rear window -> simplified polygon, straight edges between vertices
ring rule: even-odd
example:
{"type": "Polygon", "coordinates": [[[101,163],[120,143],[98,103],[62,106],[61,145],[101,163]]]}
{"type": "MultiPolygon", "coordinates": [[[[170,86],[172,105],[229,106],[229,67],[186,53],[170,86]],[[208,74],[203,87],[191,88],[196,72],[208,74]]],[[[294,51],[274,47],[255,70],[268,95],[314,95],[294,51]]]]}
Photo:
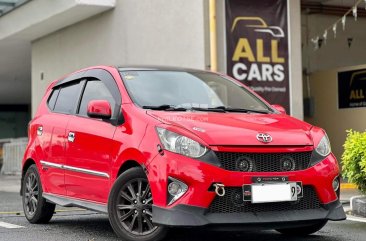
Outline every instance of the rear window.
{"type": "Polygon", "coordinates": [[[58,97],[55,104],[54,111],[57,112],[69,114],[73,114],[76,108],[77,102],[79,98],[80,90],[80,82],[79,82],[61,87],[60,91],[59,92],[58,97]]]}

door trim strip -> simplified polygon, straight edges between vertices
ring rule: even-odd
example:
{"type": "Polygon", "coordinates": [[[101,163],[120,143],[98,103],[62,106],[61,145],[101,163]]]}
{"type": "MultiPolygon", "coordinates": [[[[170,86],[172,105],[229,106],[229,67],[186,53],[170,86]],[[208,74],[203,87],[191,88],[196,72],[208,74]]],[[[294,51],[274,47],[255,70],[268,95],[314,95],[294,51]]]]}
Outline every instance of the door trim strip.
{"type": "Polygon", "coordinates": [[[51,167],[60,169],[65,170],[77,172],[92,175],[106,178],[110,178],[109,174],[102,172],[92,170],[81,168],[66,165],[58,164],[41,160],[40,163],[41,163],[43,167],[51,167]]]}

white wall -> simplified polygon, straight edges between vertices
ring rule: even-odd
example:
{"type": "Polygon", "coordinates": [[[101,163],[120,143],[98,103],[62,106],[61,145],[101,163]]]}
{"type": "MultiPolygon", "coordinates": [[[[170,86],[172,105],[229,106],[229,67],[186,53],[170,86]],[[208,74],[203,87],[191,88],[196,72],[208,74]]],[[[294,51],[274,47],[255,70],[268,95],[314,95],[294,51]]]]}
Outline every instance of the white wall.
{"type": "Polygon", "coordinates": [[[328,39],[326,44],[323,43],[322,47],[316,51],[314,49],[314,45],[309,41],[311,37],[319,35],[321,38],[325,29],[333,24],[340,16],[319,15],[315,14],[311,15],[302,14],[302,32],[303,54],[303,62],[304,68],[307,68],[310,73],[322,70],[358,65],[366,63],[366,33],[365,29],[366,23],[366,18],[360,18],[356,21],[354,21],[353,17],[347,17],[346,26],[346,30],[343,32],[341,24],[338,24],[337,35],[335,39],[332,31],[328,31],[328,39]],[[348,47],[346,39],[350,37],[354,38],[351,48],[348,47]]]}
{"type": "Polygon", "coordinates": [[[32,43],[32,113],[34,114],[48,84],[53,80],[59,78],[65,74],[84,67],[101,64],[112,65],[167,65],[205,69],[207,64],[207,47],[205,43],[205,18],[204,1],[190,0],[138,0],[118,0],[116,9],[96,16],[63,29],[37,40],[32,43]],[[39,79],[43,71],[45,80],[39,79]]]}
{"type": "Polygon", "coordinates": [[[314,72],[310,77],[310,85],[314,99],[315,105],[315,115],[311,118],[304,118],[309,122],[325,129],[328,135],[332,145],[332,150],[338,159],[339,161],[344,150],[343,147],[346,137],[346,130],[352,129],[358,131],[365,131],[366,108],[356,108],[338,109],[338,72],[361,69],[365,69],[366,65],[359,65],[361,66],[356,66],[332,69],[314,72]]]}

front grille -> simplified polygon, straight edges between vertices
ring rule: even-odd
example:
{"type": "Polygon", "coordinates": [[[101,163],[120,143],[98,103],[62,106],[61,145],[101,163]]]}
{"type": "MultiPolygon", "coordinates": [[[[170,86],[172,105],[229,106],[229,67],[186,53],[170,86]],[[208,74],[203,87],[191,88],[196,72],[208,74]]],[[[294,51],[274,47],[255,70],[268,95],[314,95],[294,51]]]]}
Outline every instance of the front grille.
{"type": "Polygon", "coordinates": [[[216,196],[214,200],[211,204],[208,211],[210,213],[239,213],[248,212],[257,213],[261,212],[282,211],[300,210],[315,209],[320,209],[320,202],[314,189],[312,186],[303,186],[303,198],[301,198],[297,201],[293,202],[286,202],[264,203],[253,204],[250,202],[243,202],[243,192],[242,187],[225,187],[226,194],[222,197],[216,196]]]}
{"type": "Polygon", "coordinates": [[[264,172],[275,172],[292,171],[303,170],[309,167],[310,160],[311,156],[311,152],[301,152],[279,153],[251,153],[229,152],[215,152],[224,169],[232,171],[264,172]],[[240,161],[245,160],[251,164],[249,170],[244,169],[244,171],[240,166],[240,161]],[[283,167],[283,160],[289,160],[294,167],[287,169],[283,167]]]}

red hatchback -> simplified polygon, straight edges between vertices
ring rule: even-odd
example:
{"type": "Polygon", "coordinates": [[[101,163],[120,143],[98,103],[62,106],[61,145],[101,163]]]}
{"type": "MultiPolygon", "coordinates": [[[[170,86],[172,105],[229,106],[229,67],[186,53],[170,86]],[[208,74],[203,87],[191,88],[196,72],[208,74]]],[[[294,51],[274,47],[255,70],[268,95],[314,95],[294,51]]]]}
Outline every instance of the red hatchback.
{"type": "Polygon", "coordinates": [[[75,206],[106,213],[116,234],[126,240],[161,240],[169,227],[187,227],[198,226],[217,229],[245,229],[250,228],[275,229],[284,234],[301,235],[311,234],[321,229],[328,220],[345,220],[345,214],[339,200],[339,169],[337,161],[332,153],[326,133],[321,129],[286,115],[280,107],[271,106],[241,83],[221,74],[197,70],[173,68],[121,68],[98,66],[79,71],[54,82],[49,86],[37,112],[29,127],[29,143],[24,156],[21,191],[25,216],[32,223],[45,223],[51,219],[56,204],[64,206],[75,206]]]}

